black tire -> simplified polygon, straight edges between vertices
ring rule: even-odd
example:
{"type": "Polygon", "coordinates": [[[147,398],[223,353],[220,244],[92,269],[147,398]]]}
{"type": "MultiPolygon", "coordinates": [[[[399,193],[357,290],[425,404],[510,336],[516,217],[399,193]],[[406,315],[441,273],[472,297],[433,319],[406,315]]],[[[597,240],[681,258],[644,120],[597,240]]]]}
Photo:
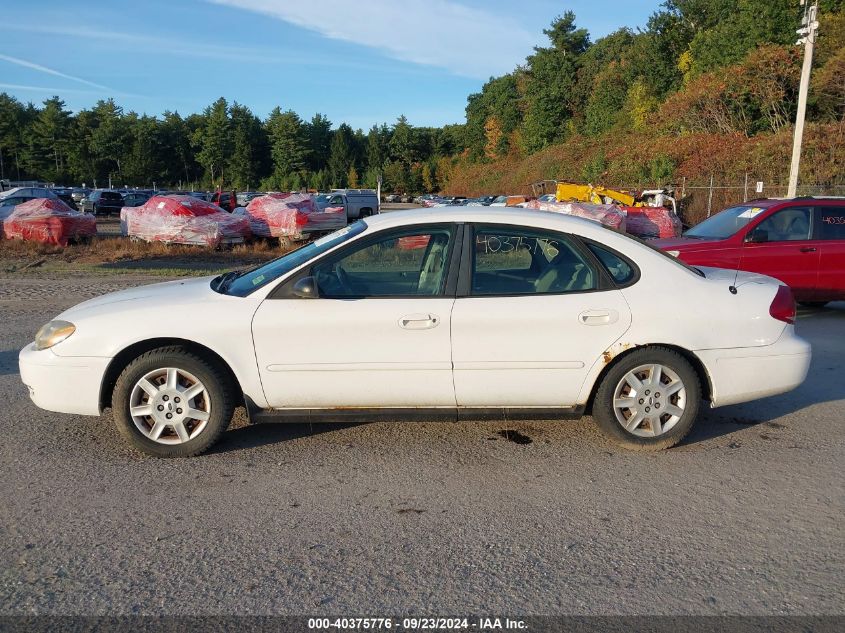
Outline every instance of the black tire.
{"type": "Polygon", "coordinates": [[[230,423],[235,408],[233,390],[224,372],[214,364],[182,347],[174,346],[155,349],[140,355],[127,366],[117,379],[112,397],[113,418],[120,433],[135,449],[156,457],[188,457],[198,455],[212,446],[230,423]],[[146,437],[136,426],[129,411],[131,393],[137,382],[144,376],[157,369],[171,367],[187,371],[198,379],[205,386],[210,402],[209,418],[205,426],[197,436],[179,444],[163,444],[146,437]]]}
{"type": "Polygon", "coordinates": [[[697,417],[701,399],[701,390],[700,377],[688,361],[680,354],[667,348],[657,347],[647,347],[627,354],[609,370],[602,380],[596,392],[592,409],[594,419],[601,430],[616,443],[628,449],[643,451],[657,451],[669,448],[681,442],[691,430],[697,417]],[[659,364],[677,374],[683,384],[686,402],[683,413],[671,428],[662,434],[652,437],[637,435],[625,429],[617,419],[613,404],[615,390],[627,374],[638,367],[649,364],[659,364]]]}
{"type": "Polygon", "coordinates": [[[828,304],[828,301],[799,301],[798,304],[804,307],[813,308],[822,308],[828,304]]]}

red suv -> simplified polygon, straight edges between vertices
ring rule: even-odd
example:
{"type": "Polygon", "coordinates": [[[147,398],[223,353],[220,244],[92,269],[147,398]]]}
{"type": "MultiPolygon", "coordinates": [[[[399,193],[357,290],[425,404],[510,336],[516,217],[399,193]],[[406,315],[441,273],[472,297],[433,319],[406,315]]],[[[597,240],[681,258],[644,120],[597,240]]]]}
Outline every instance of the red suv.
{"type": "Polygon", "coordinates": [[[825,198],[796,198],[787,200],[769,199],[755,200],[726,209],[695,226],[678,238],[654,240],[653,244],[689,264],[758,272],[777,278],[791,287],[798,303],[820,306],[830,301],[845,299],[845,199],[825,198]]]}

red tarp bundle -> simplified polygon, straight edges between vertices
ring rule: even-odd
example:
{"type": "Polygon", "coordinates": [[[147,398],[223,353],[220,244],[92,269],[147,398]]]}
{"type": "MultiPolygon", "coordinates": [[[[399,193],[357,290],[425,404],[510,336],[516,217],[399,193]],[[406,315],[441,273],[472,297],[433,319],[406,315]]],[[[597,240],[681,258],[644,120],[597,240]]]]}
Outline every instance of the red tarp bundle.
{"type": "Polygon", "coordinates": [[[664,238],[679,237],[682,232],[682,224],[680,219],[674,211],[665,207],[646,207],[622,207],[623,211],[626,215],[626,231],[631,234],[643,238],[664,238]]]}
{"type": "Polygon", "coordinates": [[[538,200],[531,200],[526,204],[526,208],[535,209],[565,214],[584,218],[598,222],[615,230],[622,232],[626,232],[626,216],[616,205],[600,205],[582,202],[542,202],[538,200]]]}
{"type": "Polygon", "coordinates": [[[273,193],[254,198],[246,207],[246,215],[249,219],[252,232],[256,235],[267,237],[284,237],[292,239],[303,239],[307,233],[329,231],[334,231],[347,225],[344,207],[328,207],[321,212],[311,195],[299,194],[273,193]]]}
{"type": "Polygon", "coordinates": [[[148,241],[217,247],[223,244],[241,243],[251,235],[249,220],[241,215],[232,215],[212,203],[186,195],[176,196],[155,196],[139,207],[123,207],[120,212],[122,234],[148,241]]]}
{"type": "Polygon", "coordinates": [[[96,221],[93,215],[74,210],[58,198],[37,198],[15,206],[10,215],[2,222],[5,238],[36,241],[48,244],[66,246],[69,241],[96,236],[96,221]]]}

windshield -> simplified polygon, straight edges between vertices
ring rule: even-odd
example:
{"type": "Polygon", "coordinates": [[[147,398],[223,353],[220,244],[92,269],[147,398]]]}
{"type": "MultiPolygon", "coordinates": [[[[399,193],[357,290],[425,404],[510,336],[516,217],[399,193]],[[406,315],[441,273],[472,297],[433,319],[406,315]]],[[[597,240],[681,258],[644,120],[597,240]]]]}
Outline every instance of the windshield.
{"type": "Polygon", "coordinates": [[[310,260],[361,233],[366,229],[366,223],[359,221],[351,225],[327,235],[283,256],[254,269],[247,270],[231,280],[226,287],[217,290],[229,295],[243,297],[292,271],[310,260]]]}
{"type": "Polygon", "coordinates": [[[684,237],[703,239],[725,239],[733,235],[748,224],[754,218],[766,209],[749,205],[728,208],[702,222],[684,233],[684,237]]]}

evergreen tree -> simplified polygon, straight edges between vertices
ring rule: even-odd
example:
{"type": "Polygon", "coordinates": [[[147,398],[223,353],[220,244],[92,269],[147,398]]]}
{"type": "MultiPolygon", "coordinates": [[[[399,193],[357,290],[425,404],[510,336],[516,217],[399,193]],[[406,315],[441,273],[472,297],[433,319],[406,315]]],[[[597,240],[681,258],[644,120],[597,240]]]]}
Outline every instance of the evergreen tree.
{"type": "Polygon", "coordinates": [[[229,116],[229,108],[226,99],[222,97],[205,109],[203,113],[203,125],[194,133],[193,140],[194,145],[198,150],[195,158],[206,171],[207,182],[214,186],[226,187],[224,169],[231,155],[232,146],[231,123],[229,116]]]}
{"type": "Polygon", "coordinates": [[[61,182],[68,176],[67,167],[67,150],[71,123],[70,112],[64,109],[65,103],[57,96],[44,101],[44,106],[39,112],[30,129],[33,142],[32,162],[38,173],[47,180],[53,182],[61,182]]]}
{"type": "Polygon", "coordinates": [[[93,110],[97,122],[91,136],[91,150],[97,166],[97,175],[103,185],[111,175],[115,178],[113,186],[122,178],[122,161],[125,155],[128,142],[128,131],[124,117],[123,109],[115,103],[113,99],[98,101],[93,110]]]}
{"type": "Polygon", "coordinates": [[[310,170],[315,172],[326,168],[328,164],[332,139],[331,122],[325,115],[318,113],[312,117],[310,122],[305,124],[304,130],[307,141],[308,154],[307,161],[307,165],[310,170]]]}
{"type": "Polygon", "coordinates": [[[295,176],[300,184],[304,180],[306,164],[307,150],[305,134],[302,122],[298,115],[292,111],[282,112],[278,106],[271,113],[265,125],[268,134],[274,168],[274,175],[282,188],[291,189],[291,179],[295,176]],[[289,186],[282,186],[285,182],[289,186]]]}
{"type": "Polygon", "coordinates": [[[257,186],[261,179],[267,175],[268,169],[269,142],[266,131],[257,117],[252,113],[248,107],[234,103],[230,110],[232,133],[232,152],[228,165],[228,174],[229,180],[234,187],[241,190],[257,186]]]}
{"type": "Polygon", "coordinates": [[[332,139],[328,164],[328,170],[333,186],[342,188],[347,186],[350,167],[354,165],[355,155],[353,143],[353,132],[351,127],[344,123],[340,125],[333,135],[332,139]]]}

